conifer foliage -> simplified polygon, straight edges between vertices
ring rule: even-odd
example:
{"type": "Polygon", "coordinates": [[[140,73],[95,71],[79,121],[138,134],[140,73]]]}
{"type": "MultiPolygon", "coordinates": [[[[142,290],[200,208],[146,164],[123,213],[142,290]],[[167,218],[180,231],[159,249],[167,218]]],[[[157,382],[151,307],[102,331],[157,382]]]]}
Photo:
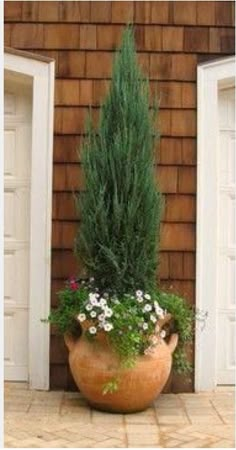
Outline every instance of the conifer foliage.
{"type": "Polygon", "coordinates": [[[75,250],[85,266],[89,275],[94,277],[97,285],[101,289],[120,293],[131,292],[136,289],[148,290],[155,286],[160,222],[162,207],[162,196],[157,188],[154,173],[154,141],[157,136],[155,125],[157,109],[151,111],[149,107],[149,83],[144,77],[138,65],[132,26],[128,26],[124,31],[121,47],[115,58],[110,89],[105,101],[101,106],[100,118],[98,128],[94,128],[91,118],[88,122],[86,131],[87,137],[84,143],[82,160],[85,178],[85,191],[75,198],[81,217],[81,225],[76,240],[75,250]]]}

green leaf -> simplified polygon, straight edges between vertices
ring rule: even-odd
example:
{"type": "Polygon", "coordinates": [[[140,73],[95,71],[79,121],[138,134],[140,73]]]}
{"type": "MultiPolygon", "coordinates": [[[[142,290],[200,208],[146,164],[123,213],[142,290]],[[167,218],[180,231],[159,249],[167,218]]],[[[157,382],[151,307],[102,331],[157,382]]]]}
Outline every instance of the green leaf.
{"type": "Polygon", "coordinates": [[[105,395],[109,393],[112,393],[110,394],[117,392],[118,388],[118,381],[119,380],[115,379],[113,380],[112,380],[108,382],[103,385],[103,389],[102,391],[103,395],[105,395]]]}

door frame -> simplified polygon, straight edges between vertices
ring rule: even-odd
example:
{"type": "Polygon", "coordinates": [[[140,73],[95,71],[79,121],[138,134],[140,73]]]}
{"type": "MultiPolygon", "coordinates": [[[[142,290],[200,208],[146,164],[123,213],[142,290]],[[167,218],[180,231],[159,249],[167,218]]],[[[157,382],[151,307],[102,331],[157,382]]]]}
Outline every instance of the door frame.
{"type": "Polygon", "coordinates": [[[49,350],[50,342],[49,325],[41,322],[41,318],[46,318],[50,311],[51,265],[51,230],[52,208],[52,178],[53,156],[53,122],[54,100],[54,87],[55,65],[54,60],[30,53],[9,48],[5,48],[4,55],[4,68],[10,76],[22,78],[29,81],[32,87],[32,142],[30,212],[30,245],[29,268],[29,388],[45,390],[49,389],[49,350]]]}
{"type": "Polygon", "coordinates": [[[197,250],[196,279],[196,306],[199,316],[206,314],[205,324],[201,327],[201,322],[197,320],[195,334],[195,391],[214,390],[216,386],[216,358],[217,354],[216,341],[216,322],[217,276],[217,210],[218,206],[217,189],[217,170],[218,126],[218,95],[219,89],[233,86],[235,78],[235,57],[226,57],[211,62],[200,64],[197,69],[197,124],[198,128],[197,159],[197,241],[196,246],[197,250]]]}

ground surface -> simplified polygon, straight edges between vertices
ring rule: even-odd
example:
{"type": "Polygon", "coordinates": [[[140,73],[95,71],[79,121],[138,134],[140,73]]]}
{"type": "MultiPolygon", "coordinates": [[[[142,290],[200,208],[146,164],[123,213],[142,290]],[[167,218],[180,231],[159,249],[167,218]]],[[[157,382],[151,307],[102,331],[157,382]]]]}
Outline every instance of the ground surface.
{"type": "Polygon", "coordinates": [[[5,383],[5,447],[60,448],[92,448],[117,447],[121,448],[142,447],[150,447],[163,448],[167,447],[188,448],[195,448],[202,447],[213,448],[234,447],[234,393],[231,389],[219,391],[209,394],[162,394],[146,412],[127,415],[102,413],[89,408],[80,394],[67,392],[50,392],[30,391],[25,383],[5,383]]]}

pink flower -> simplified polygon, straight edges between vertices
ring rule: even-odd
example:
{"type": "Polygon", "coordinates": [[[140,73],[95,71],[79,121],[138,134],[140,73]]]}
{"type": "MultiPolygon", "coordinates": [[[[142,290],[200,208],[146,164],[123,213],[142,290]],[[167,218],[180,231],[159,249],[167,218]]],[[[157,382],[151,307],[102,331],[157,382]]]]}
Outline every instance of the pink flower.
{"type": "Polygon", "coordinates": [[[69,281],[70,287],[70,289],[74,291],[78,289],[79,288],[79,284],[76,280],[75,277],[70,277],[69,281]]]}

